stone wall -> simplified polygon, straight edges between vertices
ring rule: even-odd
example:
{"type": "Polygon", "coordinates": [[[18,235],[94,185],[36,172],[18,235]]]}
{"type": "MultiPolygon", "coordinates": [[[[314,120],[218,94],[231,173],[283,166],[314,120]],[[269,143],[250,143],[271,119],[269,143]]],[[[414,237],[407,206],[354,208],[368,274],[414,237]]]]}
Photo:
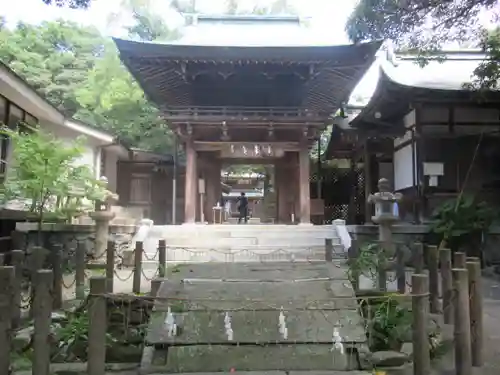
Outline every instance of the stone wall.
{"type": "MultiPolygon", "coordinates": [[[[424,243],[429,241],[429,235],[430,233],[428,225],[400,224],[393,226],[393,237],[395,242],[411,250],[413,244],[420,242],[424,243]]],[[[500,226],[492,226],[487,236],[485,236],[483,244],[483,258],[486,264],[500,264],[500,226]]],[[[371,242],[378,240],[378,226],[373,224],[368,224],[364,225],[348,225],[347,228],[352,238],[357,240],[359,245],[363,245],[364,243],[371,242]]]]}
{"type": "MultiPolygon", "coordinates": [[[[78,243],[83,243],[86,251],[88,261],[98,258],[100,254],[94,254],[95,238],[95,225],[69,224],[43,224],[41,234],[41,246],[51,251],[60,246],[63,258],[63,269],[70,269],[74,268],[75,251],[78,243]]],[[[17,223],[16,230],[12,235],[12,248],[23,250],[29,255],[32,249],[38,245],[38,237],[39,235],[36,223],[17,223]]],[[[110,225],[109,240],[116,241],[118,252],[119,252],[130,244],[137,229],[136,225],[110,225]]],[[[48,258],[47,262],[51,262],[48,258]]]]}

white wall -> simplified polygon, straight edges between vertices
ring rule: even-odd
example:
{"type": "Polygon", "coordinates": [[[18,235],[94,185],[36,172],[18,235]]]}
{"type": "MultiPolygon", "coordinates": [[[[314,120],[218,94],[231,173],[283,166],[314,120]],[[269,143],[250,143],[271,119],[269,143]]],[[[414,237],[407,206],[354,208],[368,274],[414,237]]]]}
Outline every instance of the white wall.
{"type": "MultiPolygon", "coordinates": [[[[89,137],[85,137],[84,151],[82,156],[78,162],[80,165],[85,164],[89,166],[94,171],[95,177],[99,178],[100,166],[99,158],[100,154],[100,145],[98,141],[89,137]]],[[[77,137],[81,136],[81,134],[75,131],[60,125],[58,125],[51,123],[45,122],[40,124],[41,131],[45,131],[64,141],[67,145],[71,145],[77,137]]]]}
{"type": "MultiPolygon", "coordinates": [[[[394,190],[398,191],[406,188],[413,187],[414,176],[416,169],[414,162],[416,163],[416,149],[415,152],[415,158],[412,157],[412,145],[408,143],[408,145],[400,149],[394,153],[393,164],[394,162],[394,190]]],[[[411,139],[411,131],[407,131],[403,137],[397,138],[394,141],[394,146],[396,147],[406,141],[411,139]]]]}
{"type": "Polygon", "coordinates": [[[105,149],[104,169],[103,174],[108,180],[108,189],[113,192],[117,193],[117,170],[118,154],[109,149],[105,149]]]}

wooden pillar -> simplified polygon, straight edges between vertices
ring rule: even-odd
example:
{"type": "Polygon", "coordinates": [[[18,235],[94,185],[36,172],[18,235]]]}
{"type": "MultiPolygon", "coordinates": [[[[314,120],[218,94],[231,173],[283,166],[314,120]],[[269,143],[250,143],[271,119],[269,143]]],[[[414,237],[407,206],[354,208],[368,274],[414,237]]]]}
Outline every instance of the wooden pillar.
{"type": "Polygon", "coordinates": [[[287,193],[288,195],[287,188],[285,178],[285,172],[284,168],[286,163],[284,162],[277,162],[275,165],[275,185],[277,192],[277,223],[288,223],[289,219],[287,216],[287,206],[288,200],[287,193]]]}
{"type": "Polygon", "coordinates": [[[185,190],[185,214],[184,221],[185,223],[194,224],[196,217],[196,208],[198,199],[197,194],[197,186],[198,182],[197,173],[197,154],[193,144],[192,140],[188,140],[185,147],[186,159],[186,167],[185,190]]]}
{"type": "Polygon", "coordinates": [[[349,196],[348,210],[347,221],[348,224],[355,224],[356,208],[356,201],[355,201],[358,191],[357,179],[356,172],[356,151],[352,151],[350,159],[350,174],[349,172],[350,188],[351,190],[349,196]]]}
{"type": "Polygon", "coordinates": [[[205,162],[207,163],[204,168],[203,166],[205,181],[206,196],[204,208],[205,220],[209,223],[213,223],[213,208],[221,199],[221,183],[220,171],[221,169],[220,160],[216,158],[211,158],[205,162]]]}
{"type": "Polygon", "coordinates": [[[300,224],[310,224],[310,168],[309,151],[306,143],[301,145],[299,153],[299,191],[300,213],[300,224]]]}
{"type": "Polygon", "coordinates": [[[288,212],[288,216],[291,217],[292,213],[294,214],[295,222],[299,222],[300,214],[300,204],[299,200],[300,192],[299,185],[295,182],[299,180],[299,170],[298,153],[289,153],[289,155],[286,162],[289,167],[286,172],[287,178],[287,190],[288,198],[287,202],[288,212]]]}
{"type": "Polygon", "coordinates": [[[422,109],[420,105],[418,105],[415,110],[415,116],[416,156],[416,171],[417,193],[417,209],[418,217],[417,219],[420,224],[425,218],[426,214],[425,191],[425,185],[426,185],[423,167],[425,160],[425,151],[424,138],[422,128],[421,119],[422,113],[422,109]]]}
{"type": "Polygon", "coordinates": [[[372,194],[373,190],[372,183],[373,182],[372,175],[372,168],[371,170],[372,165],[370,152],[369,147],[369,143],[367,139],[364,144],[363,153],[363,165],[364,173],[365,193],[364,191],[365,199],[365,223],[371,223],[372,217],[373,205],[368,202],[368,197],[372,194]]]}

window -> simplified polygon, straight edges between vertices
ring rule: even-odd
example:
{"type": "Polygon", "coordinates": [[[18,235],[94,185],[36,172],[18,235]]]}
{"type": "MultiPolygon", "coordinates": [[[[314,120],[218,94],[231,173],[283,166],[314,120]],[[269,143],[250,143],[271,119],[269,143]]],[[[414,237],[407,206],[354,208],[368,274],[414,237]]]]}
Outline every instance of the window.
{"type": "Polygon", "coordinates": [[[150,204],[151,196],[151,185],[150,176],[146,174],[132,174],[131,180],[130,203],[135,204],[150,204]]]}
{"type": "Polygon", "coordinates": [[[11,103],[9,107],[9,113],[8,122],[7,124],[10,129],[16,129],[19,124],[23,119],[24,115],[24,111],[22,109],[15,105],[11,103]]]}
{"type": "Polygon", "coordinates": [[[35,117],[27,113],[25,113],[25,115],[24,122],[19,124],[19,132],[22,133],[29,133],[33,132],[36,127],[38,123],[38,119],[35,117]]]}
{"type": "Polygon", "coordinates": [[[0,96],[0,122],[5,124],[6,122],[7,103],[6,99],[0,96]]]}

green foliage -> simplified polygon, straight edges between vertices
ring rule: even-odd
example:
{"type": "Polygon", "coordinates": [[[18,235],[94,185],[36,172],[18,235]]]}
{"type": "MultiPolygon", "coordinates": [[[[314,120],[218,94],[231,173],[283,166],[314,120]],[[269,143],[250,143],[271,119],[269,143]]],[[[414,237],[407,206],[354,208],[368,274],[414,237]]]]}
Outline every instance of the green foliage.
{"type": "Polygon", "coordinates": [[[476,79],[472,84],[476,88],[500,89],[500,34],[500,27],[497,27],[496,29],[490,32],[483,32],[481,40],[481,46],[490,58],[485,60],[476,68],[474,72],[476,79]]]}
{"type": "Polygon", "coordinates": [[[42,0],[45,4],[50,5],[54,5],[62,7],[69,7],[74,9],[77,8],[82,8],[84,9],[89,7],[92,1],[93,0],[42,0]]]}
{"type": "MultiPolygon", "coordinates": [[[[67,313],[67,320],[61,323],[54,323],[52,329],[54,333],[54,340],[57,344],[57,351],[53,357],[57,357],[59,360],[72,361],[76,360],[83,361],[87,360],[88,340],[90,320],[87,310],[82,312],[74,313],[67,313]]],[[[109,348],[111,346],[117,341],[111,334],[107,333],[106,336],[106,343],[109,348]]]]}
{"type": "Polygon", "coordinates": [[[448,241],[454,238],[468,236],[474,233],[486,231],[498,215],[497,211],[485,202],[477,202],[474,196],[463,196],[458,200],[456,199],[447,201],[435,209],[431,217],[430,229],[434,233],[441,235],[444,241],[448,241]]]}
{"type": "Polygon", "coordinates": [[[348,277],[351,281],[357,275],[363,275],[371,280],[375,280],[378,276],[378,271],[385,266],[388,260],[388,257],[383,248],[377,243],[367,243],[360,247],[357,257],[349,260],[348,277]]]}
{"type": "Polygon", "coordinates": [[[500,47],[498,30],[492,33],[488,33],[484,31],[482,22],[486,11],[499,14],[500,4],[498,0],[427,1],[413,0],[407,0],[403,2],[398,0],[361,0],[349,18],[346,27],[347,34],[353,42],[386,39],[392,40],[399,49],[420,53],[421,57],[420,63],[425,63],[428,56],[441,50],[449,42],[457,43],[463,46],[478,45],[478,36],[483,35],[481,45],[486,53],[490,55],[491,60],[484,62],[475,72],[478,78],[478,83],[487,87],[497,87],[499,72],[499,59],[500,47]]]}
{"type": "MultiPolygon", "coordinates": [[[[401,304],[397,299],[386,296],[381,303],[374,305],[371,318],[367,316],[367,331],[370,336],[371,342],[371,351],[395,350],[399,351],[401,346],[412,327],[412,314],[409,308],[401,304]]],[[[371,302],[365,300],[364,304],[371,302]]]]}
{"type": "Polygon", "coordinates": [[[30,85],[55,106],[69,116],[73,115],[81,108],[76,96],[76,91],[86,82],[88,70],[92,69],[99,57],[104,40],[96,29],[89,27],[83,27],[71,22],[60,20],[55,22],[44,22],[38,26],[19,23],[13,31],[3,27],[0,31],[0,60],[22,77],[26,79],[30,85]]]}
{"type": "Polygon", "coordinates": [[[1,195],[2,201],[23,200],[28,201],[28,209],[40,222],[46,217],[45,213],[50,211],[60,218],[70,218],[83,209],[83,201],[101,199],[105,193],[105,189],[101,182],[95,179],[88,165],[77,163],[83,154],[83,138],[75,140],[73,144],[67,145],[63,140],[57,139],[49,134],[36,131],[29,133],[21,133],[3,128],[2,133],[11,138],[13,146],[11,159],[1,195]]]}
{"type": "Polygon", "coordinates": [[[52,22],[45,22],[39,25],[18,24],[14,30],[0,27],[0,59],[24,79],[55,106],[67,114],[116,135],[121,140],[131,146],[158,152],[168,152],[171,148],[173,136],[162,119],[158,110],[147,101],[142,90],[119,60],[117,49],[112,41],[101,36],[97,30],[62,20],[52,22]]]}
{"type": "Polygon", "coordinates": [[[106,131],[116,135],[124,142],[138,148],[160,152],[168,152],[173,149],[173,135],[157,109],[147,101],[142,90],[129,73],[121,64],[116,47],[110,41],[105,43],[102,57],[96,61],[94,67],[87,73],[87,80],[75,93],[81,107],[74,117],[89,123],[97,124],[106,131]]]}

